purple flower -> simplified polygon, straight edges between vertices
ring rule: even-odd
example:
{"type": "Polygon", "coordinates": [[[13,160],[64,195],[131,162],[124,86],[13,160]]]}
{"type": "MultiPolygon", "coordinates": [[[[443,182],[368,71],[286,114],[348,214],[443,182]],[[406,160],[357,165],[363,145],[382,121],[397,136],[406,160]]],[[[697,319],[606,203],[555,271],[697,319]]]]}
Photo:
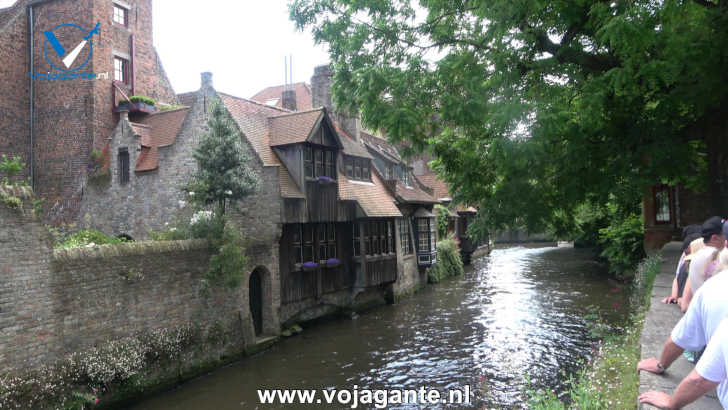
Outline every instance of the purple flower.
{"type": "Polygon", "coordinates": [[[319,181],[324,182],[332,182],[332,178],[325,176],[320,176],[318,177],[319,181]]]}
{"type": "Polygon", "coordinates": [[[340,262],[339,260],[335,258],[332,258],[327,260],[327,264],[339,264],[340,262]]]}
{"type": "Polygon", "coordinates": [[[307,262],[303,263],[302,267],[305,269],[314,269],[318,267],[318,264],[315,262],[309,261],[311,262],[307,262]]]}

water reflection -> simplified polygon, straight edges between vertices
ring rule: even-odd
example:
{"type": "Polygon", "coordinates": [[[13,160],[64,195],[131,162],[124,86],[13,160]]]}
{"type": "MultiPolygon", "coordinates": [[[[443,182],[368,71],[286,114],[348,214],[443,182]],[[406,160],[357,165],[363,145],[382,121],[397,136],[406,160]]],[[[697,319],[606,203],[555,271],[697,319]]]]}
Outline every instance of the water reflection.
{"type": "Polygon", "coordinates": [[[605,318],[616,324],[625,319],[628,313],[628,295],[603,278],[603,267],[592,261],[589,251],[563,248],[532,248],[495,249],[491,256],[477,260],[464,276],[430,288],[397,305],[378,308],[351,321],[339,320],[311,326],[301,335],[285,340],[266,352],[187,384],[176,390],[143,403],[138,409],[194,409],[205,408],[226,409],[259,408],[256,390],[260,388],[349,389],[356,385],[361,389],[418,389],[423,386],[442,391],[469,385],[474,392],[472,407],[504,408],[523,407],[522,392],[529,377],[534,386],[562,391],[566,375],[577,369],[580,361],[590,358],[592,343],[583,316],[590,305],[603,305],[605,318]]]}

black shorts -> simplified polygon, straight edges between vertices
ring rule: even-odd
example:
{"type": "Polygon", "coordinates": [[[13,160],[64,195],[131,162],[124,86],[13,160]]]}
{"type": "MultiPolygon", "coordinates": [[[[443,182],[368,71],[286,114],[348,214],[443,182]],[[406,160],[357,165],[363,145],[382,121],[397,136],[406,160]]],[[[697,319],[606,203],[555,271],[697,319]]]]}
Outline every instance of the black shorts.
{"type": "Polygon", "coordinates": [[[690,261],[686,261],[682,266],[677,277],[678,291],[678,297],[682,297],[685,285],[689,276],[689,269],[690,261]]]}

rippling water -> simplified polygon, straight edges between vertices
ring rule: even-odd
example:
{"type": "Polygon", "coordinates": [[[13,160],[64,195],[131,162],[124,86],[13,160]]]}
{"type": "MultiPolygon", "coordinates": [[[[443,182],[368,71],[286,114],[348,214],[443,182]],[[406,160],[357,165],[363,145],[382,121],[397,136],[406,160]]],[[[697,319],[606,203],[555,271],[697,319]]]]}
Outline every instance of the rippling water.
{"type": "Polygon", "coordinates": [[[385,306],[366,313],[354,320],[337,320],[310,326],[301,335],[284,340],[267,351],[142,403],[137,409],[222,409],[261,408],[256,391],[261,388],[336,389],[403,389],[434,388],[442,392],[469,385],[474,393],[472,408],[524,408],[523,391],[529,378],[533,387],[562,391],[566,378],[578,368],[580,361],[590,359],[593,343],[584,317],[590,306],[601,306],[600,312],[608,322],[618,326],[629,315],[628,291],[604,278],[603,267],[592,261],[589,251],[566,248],[516,248],[494,250],[490,256],[477,260],[464,276],[433,286],[394,306],[385,306]]]}

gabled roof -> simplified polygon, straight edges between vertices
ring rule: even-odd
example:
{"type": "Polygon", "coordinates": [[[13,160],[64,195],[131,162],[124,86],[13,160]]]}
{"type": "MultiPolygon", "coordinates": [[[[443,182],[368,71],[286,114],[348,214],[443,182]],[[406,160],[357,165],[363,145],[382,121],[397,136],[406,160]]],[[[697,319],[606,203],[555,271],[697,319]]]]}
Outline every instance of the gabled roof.
{"type": "Polygon", "coordinates": [[[433,188],[434,192],[434,197],[438,199],[451,198],[447,184],[443,181],[437,177],[437,175],[433,172],[429,172],[425,174],[416,177],[425,185],[433,188]]]}
{"type": "Polygon", "coordinates": [[[390,161],[395,163],[402,162],[402,159],[399,153],[395,147],[391,145],[384,139],[362,131],[360,134],[362,141],[366,147],[376,152],[390,161]]]}
{"type": "Polygon", "coordinates": [[[384,183],[379,177],[376,172],[372,172],[372,182],[350,181],[344,174],[339,173],[338,180],[339,198],[342,200],[356,201],[364,213],[368,217],[401,217],[402,215],[395,203],[394,199],[385,188],[384,183]]]}
{"type": "MultiPolygon", "coordinates": [[[[297,111],[304,111],[312,109],[312,93],[309,85],[303,82],[291,84],[296,94],[297,111]]],[[[282,93],[285,87],[284,85],[279,85],[266,88],[253,96],[249,99],[265,104],[270,101],[277,99],[273,105],[276,107],[282,107],[282,93]]]]}
{"type": "Polygon", "coordinates": [[[136,136],[141,138],[141,151],[138,157],[135,170],[140,172],[154,170],[158,168],[158,154],[159,148],[171,146],[175,141],[189,112],[189,108],[185,107],[180,109],[156,113],[143,118],[140,123],[131,123],[132,130],[136,136]]]}
{"type": "Polygon", "coordinates": [[[302,112],[289,113],[270,118],[270,146],[277,146],[306,142],[313,131],[315,126],[319,123],[324,115],[324,110],[320,108],[302,112]]]}
{"type": "Polygon", "coordinates": [[[364,146],[364,145],[359,142],[355,141],[353,137],[341,127],[338,124],[334,123],[334,127],[336,131],[340,136],[340,140],[343,146],[342,150],[344,154],[352,156],[360,157],[364,158],[373,159],[371,155],[364,146]]]}
{"type": "Polygon", "coordinates": [[[415,183],[410,187],[405,186],[402,182],[396,180],[395,193],[398,199],[403,202],[413,203],[432,204],[440,203],[439,200],[423,190],[415,183]]]}
{"type": "Polygon", "coordinates": [[[305,198],[300,189],[290,175],[286,168],[271,148],[270,141],[270,129],[269,118],[290,112],[290,111],[265,105],[258,102],[222,93],[218,93],[226,108],[242,132],[253,147],[254,150],[265,166],[279,166],[280,172],[279,178],[281,194],[284,198],[305,198]]]}

